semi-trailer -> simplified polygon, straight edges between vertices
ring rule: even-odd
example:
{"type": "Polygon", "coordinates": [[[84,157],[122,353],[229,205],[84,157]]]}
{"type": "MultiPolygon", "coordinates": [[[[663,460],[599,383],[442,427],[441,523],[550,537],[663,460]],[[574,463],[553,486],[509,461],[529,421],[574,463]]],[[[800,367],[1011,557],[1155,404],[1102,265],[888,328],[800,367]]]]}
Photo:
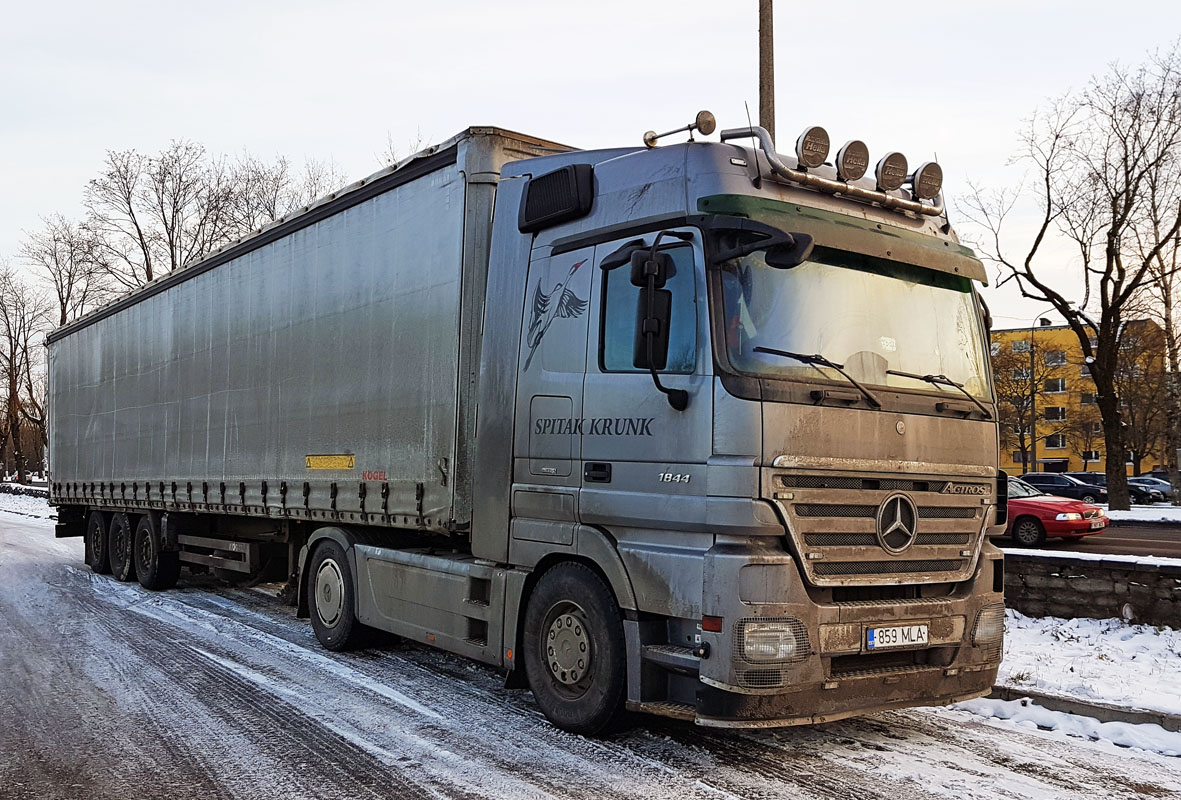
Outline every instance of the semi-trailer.
{"type": "Polygon", "coordinates": [[[678,144],[649,132],[642,146],[582,151],[496,128],[475,126],[59,328],[49,336],[49,451],[58,536],[83,536],[90,568],[161,591],[176,584],[182,567],[247,578],[278,569],[325,648],[355,647],[374,628],[492,664],[516,687],[529,687],[546,717],[567,730],[596,734],[631,709],[725,727],[765,727],[817,722],[889,708],[951,702],[988,693],[996,675],[1003,633],[1003,561],[987,537],[1004,529],[1006,504],[988,359],[982,264],[955,238],[942,203],[940,168],[931,161],[911,172],[902,153],[885,153],[872,171],[866,145],[851,140],[829,161],[828,133],[814,126],[783,156],[761,127],[720,131],[703,112],[678,144]]]}

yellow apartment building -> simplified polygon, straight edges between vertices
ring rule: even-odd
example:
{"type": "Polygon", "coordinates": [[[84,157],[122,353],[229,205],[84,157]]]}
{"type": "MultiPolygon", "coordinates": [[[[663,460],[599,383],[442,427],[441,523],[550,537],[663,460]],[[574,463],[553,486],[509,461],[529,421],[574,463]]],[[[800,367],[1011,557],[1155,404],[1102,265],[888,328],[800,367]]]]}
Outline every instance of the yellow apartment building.
{"type": "MultiPolygon", "coordinates": [[[[1094,386],[1076,334],[1067,325],[1037,325],[992,331],[991,349],[994,384],[997,393],[1001,426],[1000,467],[1010,473],[1106,471],[1105,448],[1094,386]]],[[[1164,385],[1165,361],[1162,329],[1149,319],[1127,322],[1120,336],[1121,362],[1117,391],[1121,399],[1121,413],[1128,426],[1124,444],[1132,452],[1127,465],[1128,475],[1146,472],[1164,462],[1164,385]]]]}

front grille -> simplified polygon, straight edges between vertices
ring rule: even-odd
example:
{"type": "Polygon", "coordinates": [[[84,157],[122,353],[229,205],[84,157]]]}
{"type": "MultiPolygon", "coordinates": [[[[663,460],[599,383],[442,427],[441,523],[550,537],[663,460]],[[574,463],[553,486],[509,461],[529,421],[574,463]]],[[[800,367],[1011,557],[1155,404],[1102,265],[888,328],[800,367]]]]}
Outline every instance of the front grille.
{"type": "MultiPolygon", "coordinates": [[[[811,547],[842,547],[873,546],[878,544],[876,534],[853,533],[849,534],[841,533],[817,533],[805,535],[805,543],[811,547]]],[[[971,534],[963,533],[918,533],[915,539],[914,545],[952,545],[967,544],[971,539],[971,534]]]]}
{"type": "Polygon", "coordinates": [[[918,508],[920,519],[972,519],[976,517],[978,508],[970,506],[919,506],[918,508]]]}
{"type": "MultiPolygon", "coordinates": [[[[794,506],[794,511],[798,516],[813,518],[825,517],[838,518],[875,518],[879,507],[874,505],[846,504],[827,504],[801,503],[794,506]]],[[[977,514],[977,508],[970,506],[918,506],[919,519],[974,519],[977,514]]]]}
{"type": "Polygon", "coordinates": [[[782,485],[789,488],[818,489],[842,489],[917,492],[941,492],[947,485],[948,481],[937,481],[887,478],[864,478],[852,476],[788,475],[784,475],[779,477],[782,485]]]}
{"type": "Polygon", "coordinates": [[[902,574],[952,572],[960,570],[966,563],[960,560],[944,559],[945,560],[873,561],[823,562],[816,562],[813,567],[817,575],[827,576],[886,574],[902,574]]]}
{"type": "Polygon", "coordinates": [[[1086,519],[1090,519],[1097,518],[1100,514],[1100,509],[1089,509],[1083,512],[1083,517],[1086,519]]]}
{"type": "Polygon", "coordinates": [[[926,654],[921,651],[910,650],[863,654],[833,657],[830,662],[830,677],[848,677],[856,675],[909,670],[916,666],[919,658],[925,658],[926,654]]]}

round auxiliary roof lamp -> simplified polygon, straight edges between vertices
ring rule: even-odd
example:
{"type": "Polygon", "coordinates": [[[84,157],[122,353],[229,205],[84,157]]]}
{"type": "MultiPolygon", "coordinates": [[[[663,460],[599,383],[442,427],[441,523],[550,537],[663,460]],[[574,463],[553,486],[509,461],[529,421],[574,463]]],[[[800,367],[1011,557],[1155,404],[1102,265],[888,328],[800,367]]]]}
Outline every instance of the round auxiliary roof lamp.
{"type": "Polygon", "coordinates": [[[795,149],[798,165],[807,169],[819,167],[826,161],[830,148],[830,140],[826,131],[821,126],[810,126],[801,133],[796,142],[795,149]]]}
{"type": "Polygon", "coordinates": [[[932,200],[939,195],[943,180],[942,168],[935,162],[928,161],[919,166],[907,180],[912,186],[915,196],[921,199],[932,200]]]}
{"type": "Polygon", "coordinates": [[[875,169],[876,183],[878,190],[887,192],[899,189],[906,181],[908,173],[906,156],[897,151],[888,153],[879,160],[875,169]]]}
{"type": "Polygon", "coordinates": [[[836,159],[836,167],[840,179],[849,182],[856,181],[862,178],[867,171],[869,162],[869,153],[866,144],[859,140],[849,140],[838,151],[836,159]]]}

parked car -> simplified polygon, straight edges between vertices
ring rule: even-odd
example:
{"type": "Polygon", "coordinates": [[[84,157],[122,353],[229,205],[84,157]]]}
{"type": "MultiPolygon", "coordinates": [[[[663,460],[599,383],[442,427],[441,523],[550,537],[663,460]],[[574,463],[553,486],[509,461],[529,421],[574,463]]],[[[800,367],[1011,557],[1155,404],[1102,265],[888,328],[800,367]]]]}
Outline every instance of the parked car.
{"type": "Polygon", "coordinates": [[[1107,490],[1098,485],[1084,482],[1061,473],[1028,473],[1019,477],[1021,480],[1045,493],[1080,500],[1086,503],[1107,503],[1107,490]]]}
{"type": "Polygon", "coordinates": [[[1155,477],[1145,476],[1129,477],[1129,483],[1135,485],[1149,487],[1158,491],[1162,494],[1162,499],[1169,499],[1173,497],[1174,493],[1171,485],[1167,478],[1163,479],[1155,477]]]}
{"type": "Polygon", "coordinates": [[[1011,477],[1008,481],[1009,517],[1006,533],[1014,542],[1027,547],[1041,546],[1048,537],[1059,537],[1076,540],[1088,535],[1101,533],[1110,524],[1102,509],[1094,505],[1069,498],[1046,494],[1023,480],[1011,477]]]}
{"type": "MultiPolygon", "coordinates": [[[[1154,487],[1136,485],[1133,478],[1129,478],[1128,488],[1131,501],[1137,504],[1150,504],[1164,501],[1166,496],[1154,487]]],[[[1107,478],[1104,473],[1073,472],[1064,474],[1080,481],[1107,489],[1107,478]]]]}

